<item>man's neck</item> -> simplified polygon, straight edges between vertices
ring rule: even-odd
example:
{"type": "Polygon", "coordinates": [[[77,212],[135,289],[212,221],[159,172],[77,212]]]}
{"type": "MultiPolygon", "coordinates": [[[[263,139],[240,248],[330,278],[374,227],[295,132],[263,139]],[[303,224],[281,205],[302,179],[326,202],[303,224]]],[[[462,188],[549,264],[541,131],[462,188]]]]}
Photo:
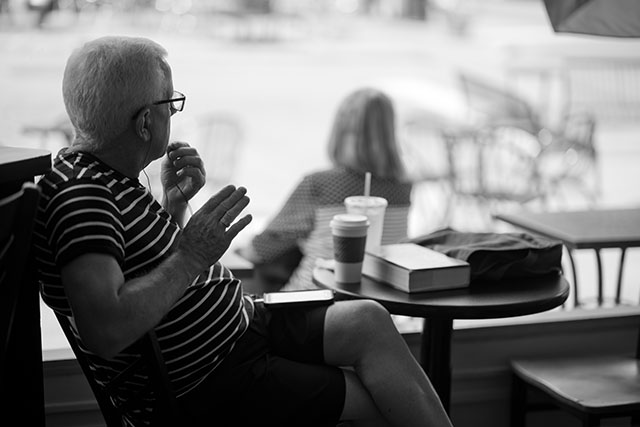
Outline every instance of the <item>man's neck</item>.
{"type": "Polygon", "coordinates": [[[145,153],[140,153],[137,148],[136,141],[121,137],[100,145],[82,141],[74,141],[70,148],[71,151],[81,151],[89,153],[98,158],[103,162],[124,175],[137,180],[140,173],[148,163],[145,153]]]}

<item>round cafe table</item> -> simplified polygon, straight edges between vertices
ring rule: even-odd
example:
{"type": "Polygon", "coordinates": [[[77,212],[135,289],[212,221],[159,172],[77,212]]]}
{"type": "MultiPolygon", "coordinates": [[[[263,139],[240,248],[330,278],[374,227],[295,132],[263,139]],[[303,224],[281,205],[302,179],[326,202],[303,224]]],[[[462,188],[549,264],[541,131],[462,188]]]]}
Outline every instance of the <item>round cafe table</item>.
{"type": "Polygon", "coordinates": [[[420,363],[430,379],[446,410],[450,411],[451,369],[450,362],[453,319],[480,319],[513,317],[546,311],[562,305],[569,296],[569,284],[562,275],[553,274],[531,278],[522,278],[488,282],[472,282],[468,288],[442,291],[433,291],[410,294],[393,288],[363,275],[360,283],[348,284],[335,282],[333,271],[318,267],[313,271],[313,281],[318,287],[336,290],[338,299],[369,299],[377,301],[393,314],[424,318],[420,355],[420,363]]]}

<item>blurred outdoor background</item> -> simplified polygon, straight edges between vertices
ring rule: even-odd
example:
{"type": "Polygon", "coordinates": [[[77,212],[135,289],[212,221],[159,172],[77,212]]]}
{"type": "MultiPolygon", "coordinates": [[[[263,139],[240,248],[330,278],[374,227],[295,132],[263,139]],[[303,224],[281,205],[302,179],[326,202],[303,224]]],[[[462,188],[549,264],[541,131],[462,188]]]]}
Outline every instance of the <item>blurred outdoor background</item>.
{"type": "MultiPolygon", "coordinates": [[[[226,182],[248,187],[252,202],[249,209],[255,221],[239,238],[240,243],[259,231],[285,200],[302,175],[327,166],[326,143],[337,105],[351,90],[371,84],[388,92],[396,103],[399,136],[411,174],[416,184],[409,232],[415,237],[446,225],[462,229],[507,229],[489,220],[491,211],[526,207],[552,209],[606,206],[640,206],[640,39],[617,39],[553,33],[541,0],[226,0],[59,0],[51,10],[45,0],[0,0],[0,145],[41,147],[55,152],[69,141],[61,90],[62,71],[69,53],[83,42],[107,34],[141,35],[154,39],[167,48],[174,75],[174,88],[188,95],[185,111],[172,117],[173,139],[186,140],[198,148],[206,160],[210,181],[202,195],[191,202],[194,210],[226,182]],[[462,183],[453,181],[478,165],[455,163],[465,155],[447,150],[487,136],[482,129],[491,119],[524,119],[531,130],[509,124],[490,137],[533,144],[535,179],[525,176],[526,166],[517,166],[526,186],[519,195],[534,191],[533,197],[498,202],[471,201],[463,194],[477,179],[462,183]],[[542,163],[536,155],[554,140],[556,132],[569,141],[542,163]]],[[[150,189],[159,195],[156,166],[148,167],[150,189]]],[[[519,173],[488,178],[514,185],[519,173]]],[[[629,250],[627,265],[633,265],[637,252],[629,250]]],[[[506,166],[487,166],[488,170],[507,172],[506,166]]],[[[617,254],[603,253],[606,262],[617,254]]],[[[615,275],[613,266],[604,273],[615,275]]]]}

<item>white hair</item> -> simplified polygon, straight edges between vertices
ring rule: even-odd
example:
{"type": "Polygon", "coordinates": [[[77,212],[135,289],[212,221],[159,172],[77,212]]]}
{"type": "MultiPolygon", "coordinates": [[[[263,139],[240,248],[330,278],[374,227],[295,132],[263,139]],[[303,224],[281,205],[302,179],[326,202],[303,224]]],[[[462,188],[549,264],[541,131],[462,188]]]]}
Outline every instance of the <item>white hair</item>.
{"type": "Polygon", "coordinates": [[[167,82],[171,75],[170,67],[166,61],[167,52],[162,46],[148,39],[118,36],[108,36],[91,41],[74,51],[68,59],[64,73],[62,89],[65,106],[71,122],[75,128],[76,138],[96,145],[100,145],[112,139],[124,131],[137,111],[166,94],[167,82]]]}

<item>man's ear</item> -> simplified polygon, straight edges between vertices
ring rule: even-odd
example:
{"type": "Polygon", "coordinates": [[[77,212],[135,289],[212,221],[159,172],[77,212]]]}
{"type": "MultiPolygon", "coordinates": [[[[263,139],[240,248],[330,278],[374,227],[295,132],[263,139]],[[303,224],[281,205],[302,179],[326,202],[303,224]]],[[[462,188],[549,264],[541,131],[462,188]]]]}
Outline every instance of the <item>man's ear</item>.
{"type": "Polygon", "coordinates": [[[139,112],[134,121],[135,132],[137,136],[146,142],[150,141],[151,137],[151,113],[149,108],[144,108],[139,112]]]}

